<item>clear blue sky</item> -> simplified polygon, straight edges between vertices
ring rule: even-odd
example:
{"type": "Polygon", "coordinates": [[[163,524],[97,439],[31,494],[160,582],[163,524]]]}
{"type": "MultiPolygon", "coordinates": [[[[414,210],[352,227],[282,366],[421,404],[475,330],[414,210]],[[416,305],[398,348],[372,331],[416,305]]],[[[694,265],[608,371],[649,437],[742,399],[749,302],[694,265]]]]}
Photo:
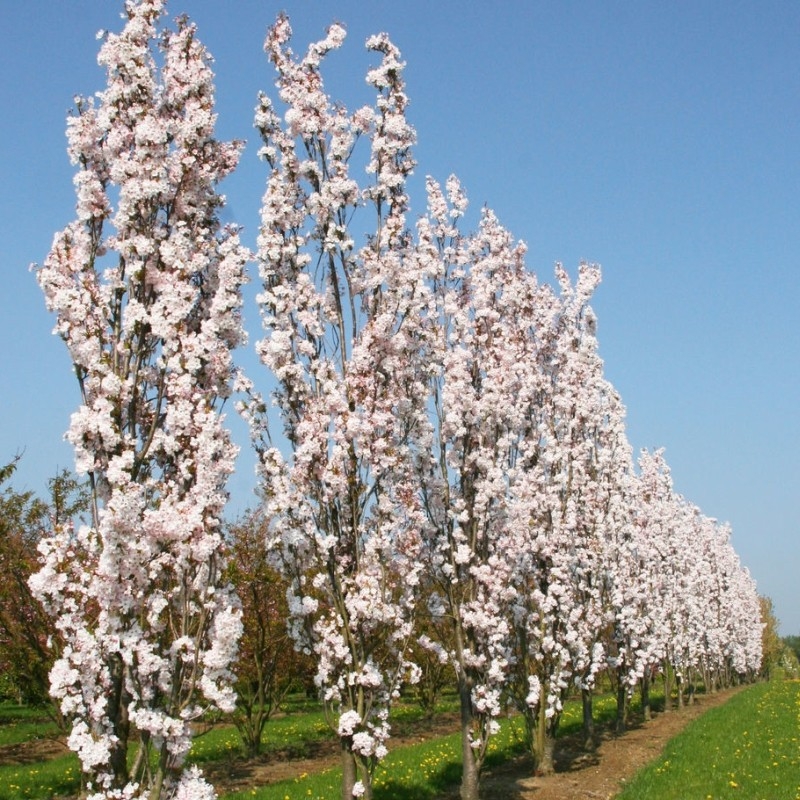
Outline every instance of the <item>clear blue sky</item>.
{"type": "MultiPolygon", "coordinates": [[[[411,119],[419,134],[413,208],[423,210],[422,179],[458,173],[475,207],[488,203],[512,232],[529,244],[529,267],[547,281],[558,259],[573,271],[582,258],[602,264],[604,279],[594,302],[606,371],[627,404],[629,438],[634,448],[665,446],[677,490],[710,515],[731,522],[737,551],[758,582],[759,591],[773,598],[784,634],[800,634],[800,543],[797,508],[800,497],[800,228],[798,221],[800,118],[800,4],[788,2],[589,2],[339,1],[171,0],[170,14],[189,13],[216,60],[220,136],[250,141],[237,174],[225,184],[231,218],[245,226],[247,244],[254,243],[265,172],[256,155],[251,116],[258,89],[272,90],[273,74],[261,50],[265,30],[281,7],[291,15],[297,52],[334,20],[345,23],[350,34],[343,50],[330,58],[329,91],[352,106],[365,97],[364,73],[371,61],[363,46],[367,35],[386,30],[404,53],[411,119]]],[[[72,454],[61,438],[79,398],[65,350],[57,337],[28,264],[44,259],[54,234],[73,217],[72,169],[65,154],[65,116],[76,93],[90,94],[104,87],[96,59],[98,29],[119,30],[121,4],[110,0],[4,2],[0,49],[2,191],[0,197],[3,285],[0,291],[2,418],[0,425],[0,462],[25,450],[16,485],[40,491],[58,467],[72,465],[72,454]]],[[[231,486],[234,510],[252,503],[252,459],[246,456],[231,486]]],[[[257,333],[257,315],[252,305],[246,309],[250,328],[257,333]]]]}

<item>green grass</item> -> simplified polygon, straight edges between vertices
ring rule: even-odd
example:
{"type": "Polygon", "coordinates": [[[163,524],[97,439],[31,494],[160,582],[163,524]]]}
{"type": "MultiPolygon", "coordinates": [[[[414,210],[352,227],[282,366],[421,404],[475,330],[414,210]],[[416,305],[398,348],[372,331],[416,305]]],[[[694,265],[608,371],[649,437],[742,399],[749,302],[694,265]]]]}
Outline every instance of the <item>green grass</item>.
{"type": "MultiPolygon", "coordinates": [[[[73,793],[80,787],[79,762],[74,754],[67,752],[62,756],[46,761],[28,764],[0,766],[0,800],[35,800],[73,793]]],[[[57,735],[57,727],[42,709],[4,703],[0,705],[0,746],[5,747],[57,735]]]]}
{"type": "Polygon", "coordinates": [[[737,694],[723,705],[710,710],[687,727],[685,731],[670,742],[661,758],[641,771],[617,800],[800,800],[800,681],[776,681],[755,685],[737,694]]]}
{"type": "Polygon", "coordinates": [[[0,767],[0,800],[42,800],[59,796],[74,795],[80,787],[80,776],[79,763],[76,755],[71,753],[48,761],[24,765],[0,767]]]}
{"type": "MultiPolygon", "coordinates": [[[[454,734],[390,750],[389,754],[377,768],[374,784],[375,800],[432,800],[461,779],[460,734],[454,734]]],[[[296,778],[245,791],[223,795],[221,800],[328,800],[341,794],[341,771],[336,768],[313,774],[304,774],[296,778]]],[[[521,718],[503,721],[500,733],[492,739],[487,756],[487,766],[500,763],[523,750],[523,724],[521,718]]]]}
{"type": "MultiPolygon", "coordinates": [[[[711,709],[669,744],[662,758],[639,774],[618,800],[800,800],[800,682],[775,681],[747,688],[718,708],[711,709]]],[[[454,734],[390,750],[375,775],[375,800],[431,800],[459,781],[461,767],[459,734],[454,734]]],[[[79,787],[78,759],[71,753],[44,763],[0,767],[0,800],[35,800],[75,794],[79,787]]],[[[298,709],[268,721],[263,749],[279,758],[297,758],[312,754],[315,744],[333,737],[321,712],[298,709]]],[[[340,795],[341,772],[334,768],[224,796],[224,800],[323,800],[340,795]]],[[[195,739],[190,759],[200,765],[232,760],[242,755],[238,734],[233,727],[220,725],[195,739]]],[[[29,710],[12,711],[0,705],[0,742],[15,743],[44,730],[49,723],[29,710]]],[[[491,742],[486,766],[498,764],[523,751],[523,725],[520,718],[504,721],[500,733],[491,742]]],[[[565,736],[581,728],[580,701],[566,703],[560,733],[565,736]]],[[[394,719],[396,735],[423,715],[412,703],[399,705],[394,719]]],[[[594,700],[595,721],[600,725],[613,721],[615,710],[614,697],[602,696],[594,700]]]]}
{"type": "MultiPolygon", "coordinates": [[[[298,713],[276,717],[267,722],[262,739],[262,754],[281,753],[290,758],[306,757],[314,744],[327,739],[332,739],[334,735],[325,721],[324,714],[318,710],[313,712],[298,713]]],[[[198,765],[240,756],[242,752],[241,740],[235,728],[229,725],[224,725],[196,737],[193,742],[189,759],[198,765]]]]}
{"type": "Polygon", "coordinates": [[[0,703],[0,746],[4,746],[22,743],[34,739],[58,735],[58,728],[42,709],[5,703],[0,703]]]}
{"type": "MultiPolygon", "coordinates": [[[[380,800],[429,800],[460,780],[461,762],[459,734],[455,734],[391,750],[376,772],[375,781],[376,797],[380,800]]],[[[78,762],[73,754],[43,764],[0,768],[0,788],[0,800],[37,800],[73,793],[79,788],[78,762]]],[[[269,720],[264,733],[263,752],[285,758],[299,758],[310,755],[315,744],[333,737],[320,710],[309,711],[307,702],[290,705],[290,712],[269,720]]],[[[243,792],[226,795],[224,800],[287,800],[336,797],[340,791],[341,772],[335,768],[243,792]]],[[[228,725],[220,725],[195,738],[190,756],[191,761],[200,765],[233,760],[241,756],[241,745],[236,729],[228,725]]],[[[523,749],[523,722],[518,720],[504,722],[501,731],[490,743],[486,766],[502,762],[523,749]]],[[[393,729],[400,736],[404,728],[423,718],[423,711],[410,701],[398,704],[393,711],[393,729]]],[[[562,722],[562,734],[568,733],[581,726],[580,702],[567,703],[562,722]]],[[[598,725],[610,721],[616,712],[612,696],[595,698],[594,709],[598,725]]],[[[457,708],[457,698],[445,696],[440,708],[443,713],[457,708]]],[[[4,721],[19,725],[25,714],[4,721]]],[[[36,726],[32,719],[26,725],[36,726]]]]}

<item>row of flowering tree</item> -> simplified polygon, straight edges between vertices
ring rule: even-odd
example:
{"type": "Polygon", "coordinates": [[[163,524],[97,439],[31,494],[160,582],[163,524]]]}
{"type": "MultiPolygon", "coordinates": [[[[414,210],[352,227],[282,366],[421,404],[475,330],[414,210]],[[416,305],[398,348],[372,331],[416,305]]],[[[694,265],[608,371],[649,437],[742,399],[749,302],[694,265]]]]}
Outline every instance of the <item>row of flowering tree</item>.
{"type": "Polygon", "coordinates": [[[350,112],[325,92],[321,69],[325,54],[343,43],[345,32],[338,24],[299,58],[289,49],[290,23],[282,16],[267,36],[265,50],[276,69],[282,112],[263,94],[256,119],[269,169],[257,256],[264,290],[259,298],[265,335],[257,350],[278,385],[273,395],[276,419],[253,389],[247,407],[259,452],[269,547],[291,585],[290,622],[297,644],[317,659],[316,682],[341,742],[344,798],[372,795],[372,771],[387,749],[391,702],[403,680],[415,680],[420,670],[411,658],[413,641],[452,668],[460,701],[463,769],[461,795],[477,799],[480,772],[489,742],[509,701],[524,715],[537,770],[552,770],[553,742],[567,690],[576,685],[584,696],[587,739],[591,738],[591,695],[599,672],[611,669],[618,684],[621,725],[630,692],[660,669],[683,678],[694,668],[710,680],[758,669],[760,629],[756,589],[730,547],[728,532],[673,493],[662,454],[644,454],[636,471],[625,433],[623,405],[603,373],[590,299],[601,278],[597,266],[581,265],[576,282],[558,265],[555,288],[539,282],[525,264],[525,250],[485,208],[473,234],[461,231],[468,203],[457,180],[427,181],[427,209],[411,228],[406,183],[414,165],[399,51],[382,35],[366,42],[381,61],[366,77],[375,92],[374,104],[350,112]],[[366,164],[365,180],[353,167],[366,164]]]}
{"type": "MultiPolygon", "coordinates": [[[[109,82],[96,101],[81,100],[69,126],[69,151],[77,167],[78,219],[59,234],[38,276],[74,365],[83,398],[68,435],[92,493],[90,520],[80,527],[61,524],[41,545],[45,565],[31,584],[56,621],[62,648],[50,678],[93,797],[212,798],[213,792],[196,770],[183,770],[193,721],[209,707],[232,708],[232,667],[242,607],[226,583],[231,574],[257,588],[275,569],[289,588],[284,608],[295,645],[315,664],[315,683],[341,746],[343,798],[371,797],[374,769],[388,749],[391,705],[403,683],[419,679],[420,662],[448,664],[460,697],[464,800],[476,800],[484,757],[508,702],[524,714],[538,770],[551,769],[552,744],[567,689],[580,688],[590,726],[592,691],[600,671],[613,669],[623,706],[631,689],[668,663],[668,674],[744,672],[759,663],[758,606],[753,587],[730,547],[728,532],[674,495],[661,454],[646,455],[634,470],[620,398],[603,375],[590,299],[601,277],[598,267],[582,264],[575,282],[558,266],[555,287],[540,282],[525,264],[525,250],[486,208],[473,234],[462,231],[468,203],[457,180],[427,181],[427,208],[412,226],[407,182],[415,166],[400,52],[383,33],[366,42],[378,64],[366,74],[375,101],[352,112],[326,94],[321,69],[325,56],[344,42],[345,28],[336,24],[300,58],[290,50],[290,22],[282,15],[268,33],[265,50],[277,73],[278,104],[262,94],[255,119],[268,169],[256,255],[262,288],[258,298],[264,334],[256,348],[273,390],[265,401],[254,375],[237,379],[260,460],[260,525],[271,558],[251,574],[227,566],[221,519],[234,450],[219,411],[233,384],[232,350],[243,342],[240,289],[248,256],[235,229],[220,226],[217,183],[237,165],[239,145],[216,142],[209,58],[187,19],[165,31],[163,0],[129,0],[123,33],[107,34],[99,55],[109,82]]],[[[266,623],[243,646],[262,659],[250,682],[257,692],[238,720],[257,749],[276,651],[266,623]]],[[[260,593],[254,588],[243,608],[255,617],[260,593]]]]}

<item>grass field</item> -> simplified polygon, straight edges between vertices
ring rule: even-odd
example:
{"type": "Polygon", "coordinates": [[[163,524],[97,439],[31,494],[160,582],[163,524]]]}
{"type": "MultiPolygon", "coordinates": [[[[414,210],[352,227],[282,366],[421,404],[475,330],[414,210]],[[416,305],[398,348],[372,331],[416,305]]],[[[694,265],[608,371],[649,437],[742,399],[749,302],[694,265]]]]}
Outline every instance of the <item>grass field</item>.
{"type": "Polygon", "coordinates": [[[617,800],[800,800],[800,681],[776,681],[755,685],[736,695],[723,705],[708,711],[668,744],[662,757],[640,772],[617,800]]]}

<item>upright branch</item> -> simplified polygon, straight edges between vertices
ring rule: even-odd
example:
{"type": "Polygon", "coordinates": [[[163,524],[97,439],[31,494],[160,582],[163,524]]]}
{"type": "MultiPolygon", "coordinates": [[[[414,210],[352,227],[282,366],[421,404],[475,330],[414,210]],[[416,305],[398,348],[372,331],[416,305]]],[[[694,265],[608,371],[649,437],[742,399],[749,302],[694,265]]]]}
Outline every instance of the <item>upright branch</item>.
{"type": "Polygon", "coordinates": [[[72,723],[69,746],[78,753],[92,797],[212,796],[196,768],[183,771],[193,722],[210,704],[229,710],[233,704],[229,670],[240,628],[237,600],[220,581],[225,556],[220,524],[236,450],[223,424],[219,409],[231,390],[232,350],[244,340],[240,317],[240,291],[247,254],[234,229],[221,227],[218,214],[224,202],[215,185],[235,168],[241,145],[214,140],[214,96],[210,58],[185,17],[173,31],[162,28],[163,0],[128,0],[123,32],[105,34],[98,61],[107,71],[107,88],[94,99],[80,99],[68,125],[69,154],[76,167],[77,219],[59,233],[37,277],[73,363],[83,400],[68,429],[79,472],[87,474],[92,488],[91,522],[75,530],[65,523],[41,544],[44,565],[31,584],[53,617],[66,645],[51,674],[51,691],[72,723]],[[128,761],[128,745],[139,748],[133,763],[128,761]]]}

